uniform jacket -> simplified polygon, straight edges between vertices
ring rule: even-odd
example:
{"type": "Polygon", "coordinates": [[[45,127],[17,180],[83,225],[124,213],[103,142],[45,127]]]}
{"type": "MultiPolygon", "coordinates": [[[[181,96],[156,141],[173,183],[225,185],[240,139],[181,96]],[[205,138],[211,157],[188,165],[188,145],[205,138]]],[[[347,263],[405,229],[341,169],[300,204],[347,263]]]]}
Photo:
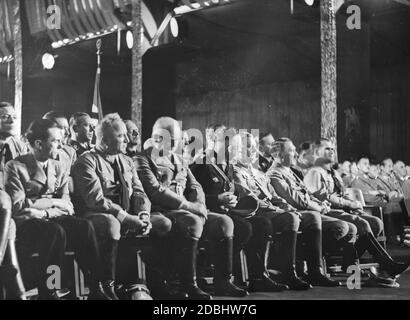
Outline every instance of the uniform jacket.
{"type": "MultiPolygon", "coordinates": [[[[91,144],[82,144],[75,140],[70,139],[69,144],[76,152],[76,156],[77,158],[87,151],[91,151],[93,147],[91,144]]],[[[67,154],[69,158],[75,161],[75,159],[72,159],[72,157],[70,152],[69,150],[67,154]]]]}
{"type": "Polygon", "coordinates": [[[201,186],[195,178],[188,166],[184,164],[180,156],[176,155],[172,155],[171,160],[167,157],[153,157],[153,149],[150,148],[137,155],[136,160],[138,171],[138,175],[147,194],[153,204],[153,208],[160,211],[175,210],[179,209],[185,200],[205,204],[205,196],[201,186]]]}
{"type": "Polygon", "coordinates": [[[312,194],[321,201],[325,201],[326,200],[330,202],[333,208],[338,209],[350,209],[353,205],[353,199],[349,198],[345,192],[345,189],[343,181],[339,174],[332,168],[332,172],[330,172],[324,168],[319,166],[315,166],[308,171],[304,178],[304,183],[310,192],[312,194]]]}
{"type": "Polygon", "coordinates": [[[215,164],[196,164],[198,165],[193,165],[192,170],[197,180],[201,185],[205,193],[206,200],[206,204],[209,209],[214,212],[226,212],[222,207],[218,200],[219,195],[225,192],[231,192],[238,196],[238,194],[234,182],[234,170],[233,165],[228,165],[224,173],[223,174],[223,169],[215,164]]]}
{"type": "Polygon", "coordinates": [[[269,174],[270,182],[279,197],[283,198],[287,203],[299,210],[309,210],[311,201],[319,203],[321,202],[312,196],[307,188],[302,181],[290,168],[286,168],[282,166],[279,166],[273,170],[269,174]]]}
{"type": "Polygon", "coordinates": [[[4,141],[4,145],[0,153],[0,190],[4,190],[5,181],[4,177],[4,173],[5,167],[7,161],[6,158],[13,159],[17,158],[17,157],[28,153],[29,149],[28,145],[23,142],[15,136],[10,136],[4,141]]]}
{"type": "Polygon", "coordinates": [[[14,160],[8,162],[5,168],[5,187],[12,200],[13,210],[13,214],[17,214],[22,210],[26,208],[33,208],[41,210],[52,210],[61,211],[61,209],[53,207],[50,199],[62,199],[70,201],[67,176],[65,173],[63,165],[58,161],[52,159],[48,159],[47,170],[45,173],[39,162],[35,158],[33,154],[30,153],[19,157],[14,160]]]}
{"type": "Polygon", "coordinates": [[[277,211],[278,208],[289,211],[295,211],[295,208],[288,204],[283,198],[279,197],[270,183],[269,178],[261,171],[254,168],[249,168],[237,163],[234,167],[234,179],[237,191],[240,197],[254,195],[259,201],[260,208],[270,209],[277,211]]]}
{"type": "Polygon", "coordinates": [[[117,216],[119,212],[124,210],[120,205],[120,182],[115,180],[115,173],[112,164],[117,156],[119,162],[122,174],[126,182],[130,199],[130,214],[137,214],[142,211],[151,211],[151,204],[145,192],[139,179],[135,165],[132,159],[122,154],[115,156],[111,156],[97,149],[95,149],[80,156],[74,165],[72,172],[74,180],[75,204],[82,214],[91,212],[111,214],[117,216]]]}
{"type": "Polygon", "coordinates": [[[385,197],[381,195],[375,195],[371,194],[371,191],[382,191],[388,194],[389,190],[383,182],[376,178],[376,179],[371,178],[364,174],[360,174],[353,182],[352,187],[359,189],[362,191],[364,198],[366,203],[370,205],[380,206],[388,202],[385,197]]]}

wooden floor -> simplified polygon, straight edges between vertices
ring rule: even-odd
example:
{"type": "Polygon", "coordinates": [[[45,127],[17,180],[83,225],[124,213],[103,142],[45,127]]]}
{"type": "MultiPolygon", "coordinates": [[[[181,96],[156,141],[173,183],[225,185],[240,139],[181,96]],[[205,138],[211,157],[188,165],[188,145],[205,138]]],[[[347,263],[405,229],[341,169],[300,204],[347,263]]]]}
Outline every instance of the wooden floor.
{"type": "MultiPolygon", "coordinates": [[[[214,297],[215,300],[330,300],[391,300],[410,300],[410,269],[398,279],[401,288],[396,289],[376,288],[362,288],[359,290],[349,290],[346,285],[338,288],[314,288],[308,291],[303,292],[287,291],[280,293],[251,293],[248,297],[241,299],[232,299],[223,297],[214,297]]],[[[410,261],[410,248],[397,248],[389,250],[389,251],[394,257],[401,261],[410,261]]]]}

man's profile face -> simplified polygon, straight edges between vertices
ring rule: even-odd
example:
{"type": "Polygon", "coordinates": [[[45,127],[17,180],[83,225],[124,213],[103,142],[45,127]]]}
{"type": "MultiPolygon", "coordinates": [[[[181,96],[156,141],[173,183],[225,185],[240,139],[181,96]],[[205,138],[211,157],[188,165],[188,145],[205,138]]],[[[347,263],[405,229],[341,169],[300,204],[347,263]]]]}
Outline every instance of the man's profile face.
{"type": "Polygon", "coordinates": [[[115,122],[112,128],[107,130],[104,134],[104,141],[107,146],[107,153],[112,155],[116,155],[122,153],[126,153],[126,150],[128,142],[127,132],[125,124],[122,122],[115,122]]]}
{"type": "Polygon", "coordinates": [[[14,108],[10,106],[11,107],[6,107],[0,108],[0,132],[2,133],[6,133],[11,135],[15,135],[17,132],[16,133],[17,127],[17,116],[14,108]]]}
{"type": "Polygon", "coordinates": [[[289,141],[285,143],[283,152],[281,154],[280,160],[283,166],[289,167],[297,165],[296,164],[296,160],[298,155],[296,149],[295,145],[290,141],[289,141]]]}
{"type": "Polygon", "coordinates": [[[334,163],[336,158],[336,151],[333,143],[329,141],[322,141],[320,146],[318,150],[318,156],[323,159],[327,161],[326,162],[330,163],[334,163]]]}
{"type": "Polygon", "coordinates": [[[375,179],[378,177],[379,173],[378,167],[375,165],[371,165],[369,169],[369,170],[368,174],[370,178],[375,179]]]}
{"type": "MultiPolygon", "coordinates": [[[[369,159],[361,159],[358,164],[356,168],[357,168],[362,172],[366,174],[368,174],[370,169],[370,164],[369,159]]],[[[353,167],[353,163],[352,165],[351,169],[353,167]]],[[[353,174],[352,170],[351,173],[353,174]]]]}
{"type": "Polygon", "coordinates": [[[351,163],[349,161],[345,161],[341,166],[342,171],[344,174],[348,174],[350,173],[350,169],[351,163]]]}
{"type": "Polygon", "coordinates": [[[69,133],[69,124],[67,119],[65,118],[56,118],[55,121],[60,129],[61,130],[62,138],[62,142],[64,145],[68,143],[69,133]]]}
{"type": "Polygon", "coordinates": [[[394,169],[396,173],[398,176],[403,178],[404,177],[407,175],[407,172],[405,164],[401,161],[399,161],[394,165],[394,169]]]}
{"type": "Polygon", "coordinates": [[[391,159],[388,159],[384,161],[381,168],[382,168],[383,173],[387,174],[391,174],[393,170],[393,163],[391,159]]]}
{"type": "Polygon", "coordinates": [[[86,142],[90,143],[93,139],[95,130],[94,125],[91,118],[88,116],[84,116],[79,119],[77,126],[77,140],[80,142],[86,142]]]}
{"type": "Polygon", "coordinates": [[[61,130],[58,128],[51,128],[49,129],[48,130],[48,137],[46,140],[38,142],[35,147],[41,156],[41,157],[44,161],[48,159],[55,159],[57,156],[58,151],[61,147],[62,141],[61,130]]]}
{"type": "Polygon", "coordinates": [[[273,147],[275,142],[275,140],[271,134],[269,134],[269,135],[261,139],[260,145],[260,149],[263,154],[270,157],[273,151],[273,147]]]}
{"type": "Polygon", "coordinates": [[[172,153],[181,154],[183,147],[183,141],[182,130],[178,124],[174,124],[169,130],[158,127],[156,128],[154,127],[152,138],[153,144],[154,149],[162,153],[163,156],[168,156],[172,153]]]}

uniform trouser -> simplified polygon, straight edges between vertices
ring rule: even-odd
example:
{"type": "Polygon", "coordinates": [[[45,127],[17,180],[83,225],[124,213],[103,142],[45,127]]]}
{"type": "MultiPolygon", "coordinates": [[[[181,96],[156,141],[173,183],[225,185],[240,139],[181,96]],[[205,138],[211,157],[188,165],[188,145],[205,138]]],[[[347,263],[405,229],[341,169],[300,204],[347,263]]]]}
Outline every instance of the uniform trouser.
{"type": "MultiPolygon", "coordinates": [[[[98,213],[86,213],[85,218],[91,221],[95,229],[101,252],[101,259],[104,266],[103,271],[103,277],[107,280],[115,280],[117,271],[116,269],[118,252],[118,242],[126,231],[118,220],[112,214],[98,213]]],[[[137,242],[133,240],[132,236],[127,236],[126,241],[122,242],[120,248],[120,260],[121,278],[126,280],[131,284],[142,282],[137,273],[137,260],[135,257],[137,242]]],[[[152,261],[158,250],[161,245],[160,238],[164,236],[170,232],[172,225],[171,220],[159,213],[151,213],[150,221],[152,225],[150,241],[151,241],[153,252],[148,252],[150,248],[144,246],[143,255],[144,261],[152,267],[154,263],[152,261]]]]}
{"type": "Polygon", "coordinates": [[[341,220],[354,225],[357,229],[358,236],[363,235],[370,233],[374,234],[377,238],[382,232],[384,227],[382,220],[378,218],[365,213],[365,212],[358,211],[352,214],[346,212],[342,210],[331,210],[328,214],[328,216],[341,220]]]}
{"type": "MultiPolygon", "coordinates": [[[[404,201],[392,201],[382,205],[384,217],[386,225],[386,235],[390,237],[392,236],[401,235],[403,231],[403,226],[409,223],[409,216],[406,214],[408,210],[404,201]]],[[[409,202],[408,198],[406,201],[409,202]]]]}
{"type": "Polygon", "coordinates": [[[183,286],[194,284],[196,280],[196,266],[197,250],[198,241],[201,237],[212,241],[216,243],[216,254],[218,261],[215,261],[215,280],[227,279],[232,271],[232,238],[234,235],[234,224],[231,218],[224,214],[209,212],[206,220],[185,210],[164,211],[164,215],[171,219],[173,226],[173,232],[176,243],[173,247],[177,267],[181,282],[183,286]]]}
{"type": "Polygon", "coordinates": [[[99,265],[99,252],[95,232],[92,224],[88,220],[67,216],[63,216],[47,221],[45,220],[33,219],[22,222],[18,225],[17,230],[18,250],[22,257],[28,258],[35,252],[39,252],[40,268],[40,274],[38,278],[38,285],[40,294],[57,288],[51,287],[47,287],[47,271],[50,266],[54,266],[58,267],[62,270],[64,254],[65,250],[73,250],[80,267],[83,271],[91,276],[91,281],[96,281],[100,278],[99,265]]]}

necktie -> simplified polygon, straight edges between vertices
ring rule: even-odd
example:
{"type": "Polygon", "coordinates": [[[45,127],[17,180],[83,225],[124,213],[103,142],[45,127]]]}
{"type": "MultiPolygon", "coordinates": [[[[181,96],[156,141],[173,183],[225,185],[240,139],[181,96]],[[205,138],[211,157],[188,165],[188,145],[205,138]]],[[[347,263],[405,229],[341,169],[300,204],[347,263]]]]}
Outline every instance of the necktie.
{"type": "Polygon", "coordinates": [[[130,199],[129,197],[128,186],[124,177],[121,170],[121,167],[117,158],[112,165],[112,166],[114,170],[114,176],[115,180],[120,182],[120,188],[119,193],[120,191],[120,204],[122,208],[126,211],[130,210],[130,199]]]}

